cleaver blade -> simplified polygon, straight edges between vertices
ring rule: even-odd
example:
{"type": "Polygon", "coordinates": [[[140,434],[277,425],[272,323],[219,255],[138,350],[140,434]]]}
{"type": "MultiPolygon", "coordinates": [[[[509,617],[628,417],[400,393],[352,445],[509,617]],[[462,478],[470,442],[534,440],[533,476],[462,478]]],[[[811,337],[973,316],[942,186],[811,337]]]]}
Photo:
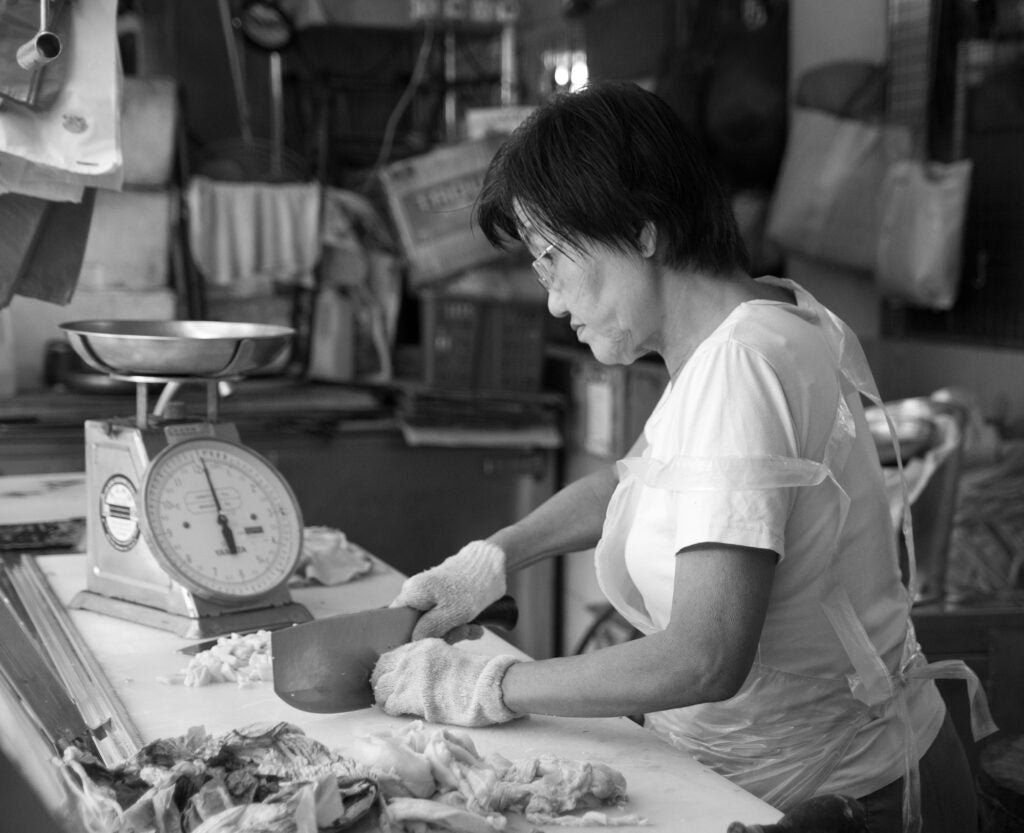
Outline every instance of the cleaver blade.
{"type": "MultiPolygon", "coordinates": [[[[386,607],[362,612],[336,615],[272,631],[271,645],[274,691],[283,700],[297,709],[317,713],[338,713],[369,707],[374,701],[370,678],[374,665],[381,654],[410,641],[414,627],[423,611],[403,607],[386,607]]],[[[482,611],[472,623],[512,630],[518,619],[518,609],[514,599],[507,594],[482,611]]]]}

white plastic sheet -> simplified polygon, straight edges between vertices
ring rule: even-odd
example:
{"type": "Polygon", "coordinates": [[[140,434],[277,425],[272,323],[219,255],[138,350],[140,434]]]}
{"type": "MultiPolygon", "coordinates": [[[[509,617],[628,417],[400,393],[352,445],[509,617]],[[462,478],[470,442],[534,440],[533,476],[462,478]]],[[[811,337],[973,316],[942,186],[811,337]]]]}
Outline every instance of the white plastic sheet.
{"type": "Polygon", "coordinates": [[[120,124],[121,72],[116,31],[117,0],[91,0],[70,4],[70,41],[59,59],[69,61],[66,82],[49,109],[38,111],[9,103],[0,109],[0,193],[15,192],[52,200],[79,202],[83,187],[96,187],[120,190],[123,178],[120,124]]]}

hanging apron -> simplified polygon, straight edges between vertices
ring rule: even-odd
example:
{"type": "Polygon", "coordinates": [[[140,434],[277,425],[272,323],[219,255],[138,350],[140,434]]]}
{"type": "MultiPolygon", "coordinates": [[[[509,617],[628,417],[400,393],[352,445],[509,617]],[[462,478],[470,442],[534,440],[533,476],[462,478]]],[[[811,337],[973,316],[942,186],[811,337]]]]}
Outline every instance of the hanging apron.
{"type": "MultiPolygon", "coordinates": [[[[601,540],[594,554],[598,583],[612,605],[643,634],[657,630],[625,565],[625,547],[643,487],[681,491],[827,486],[835,489],[837,502],[822,609],[852,665],[853,673],[832,678],[811,678],[761,664],[759,652],[740,691],[727,702],[701,704],[691,718],[688,708],[647,715],[647,725],[698,760],[783,811],[814,795],[842,761],[859,731],[872,721],[895,712],[904,730],[904,831],[916,833],[920,827],[918,755],[907,703],[907,690],[914,680],[956,677],[967,681],[972,705],[972,728],[977,739],[995,731],[978,678],[962,661],[927,662],[917,642],[910,617],[912,598],[907,592],[907,629],[897,669],[888,668],[868,635],[840,578],[838,551],[850,500],[833,473],[842,470],[855,440],[855,423],[849,402],[860,394],[879,407],[883,405],[862,350],[843,323],[798,285],[784,279],[764,278],[760,281],[785,288],[795,293],[798,308],[814,316],[841,371],[842,391],[823,461],[773,457],[740,459],[676,458],[665,462],[652,458],[648,448],[641,457],[626,458],[618,462],[619,484],[609,504],[601,540]]],[[[909,503],[900,463],[903,498],[902,526],[908,552],[910,587],[915,586],[915,563],[909,503]]],[[[899,461],[897,434],[890,420],[890,431],[899,461]]]]}

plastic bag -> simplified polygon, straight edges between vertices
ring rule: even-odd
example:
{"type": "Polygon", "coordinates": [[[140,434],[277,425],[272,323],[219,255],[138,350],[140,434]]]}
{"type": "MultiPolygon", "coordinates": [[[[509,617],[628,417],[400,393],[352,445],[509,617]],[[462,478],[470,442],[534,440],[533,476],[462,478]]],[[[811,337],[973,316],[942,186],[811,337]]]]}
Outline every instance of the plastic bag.
{"type": "Polygon", "coordinates": [[[875,267],[876,282],[884,295],[918,306],[940,310],[950,309],[955,303],[960,285],[963,235],[972,168],[971,160],[943,163],[905,159],[895,162],[888,168],[881,187],[880,204],[882,208],[875,267]]]}
{"type": "Polygon", "coordinates": [[[878,196],[891,164],[909,155],[912,144],[910,132],[906,127],[840,116],[824,111],[798,107],[794,112],[786,150],[769,213],[767,235],[784,249],[839,265],[870,271],[874,269],[878,244],[878,196]]]}
{"type": "Polygon", "coordinates": [[[47,111],[34,111],[27,107],[7,106],[0,121],[0,163],[6,167],[16,157],[32,164],[18,171],[18,182],[8,182],[2,177],[4,189],[24,193],[36,193],[32,185],[35,180],[73,186],[102,187],[120,191],[123,179],[120,127],[121,70],[118,59],[116,24],[117,3],[112,0],[97,0],[86,3],[70,3],[70,42],[58,61],[67,61],[65,81],[47,111]]]}
{"type": "Polygon", "coordinates": [[[357,193],[338,188],[325,188],[323,198],[323,209],[320,227],[321,256],[309,369],[309,378],[320,381],[388,380],[393,376],[392,353],[399,313],[401,290],[401,272],[394,242],[386,223],[369,201],[357,193]]]}

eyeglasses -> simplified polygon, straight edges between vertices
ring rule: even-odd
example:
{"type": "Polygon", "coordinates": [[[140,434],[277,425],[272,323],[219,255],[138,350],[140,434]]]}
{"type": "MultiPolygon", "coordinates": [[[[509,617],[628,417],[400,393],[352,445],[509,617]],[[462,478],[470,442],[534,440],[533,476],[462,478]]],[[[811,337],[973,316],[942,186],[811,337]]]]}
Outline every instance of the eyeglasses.
{"type": "Polygon", "coordinates": [[[551,253],[555,248],[555,244],[552,243],[545,247],[538,257],[532,261],[532,267],[536,273],[538,281],[546,291],[550,291],[554,283],[554,274],[551,253]]]}

